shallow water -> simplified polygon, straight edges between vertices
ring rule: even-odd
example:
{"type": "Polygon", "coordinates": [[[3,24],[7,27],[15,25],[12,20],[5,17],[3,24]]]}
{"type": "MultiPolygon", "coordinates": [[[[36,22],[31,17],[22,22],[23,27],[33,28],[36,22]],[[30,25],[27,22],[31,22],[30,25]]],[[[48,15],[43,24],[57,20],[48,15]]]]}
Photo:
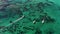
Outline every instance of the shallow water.
{"type": "Polygon", "coordinates": [[[7,1],[3,0],[2,1],[0,0],[0,34],[60,34],[60,0],[5,0],[7,1]],[[42,24],[43,19],[44,21],[42,24]]]}

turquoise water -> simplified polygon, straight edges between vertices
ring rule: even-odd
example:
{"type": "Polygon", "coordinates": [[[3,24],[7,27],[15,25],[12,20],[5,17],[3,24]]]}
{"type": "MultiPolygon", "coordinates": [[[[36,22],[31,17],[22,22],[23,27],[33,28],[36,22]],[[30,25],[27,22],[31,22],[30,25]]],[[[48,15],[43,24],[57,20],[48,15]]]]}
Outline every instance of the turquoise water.
{"type": "Polygon", "coordinates": [[[60,0],[0,0],[0,34],[60,34],[60,0]],[[43,20],[44,20],[44,21],[43,22],[43,20]]]}

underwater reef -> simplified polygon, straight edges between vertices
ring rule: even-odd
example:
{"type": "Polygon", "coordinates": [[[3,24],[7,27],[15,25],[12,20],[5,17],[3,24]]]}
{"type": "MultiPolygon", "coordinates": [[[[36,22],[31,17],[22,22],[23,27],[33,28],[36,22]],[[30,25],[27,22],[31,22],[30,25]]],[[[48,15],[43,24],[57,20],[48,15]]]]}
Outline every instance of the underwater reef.
{"type": "Polygon", "coordinates": [[[60,23],[60,4],[59,6],[58,1],[54,0],[55,1],[51,0],[0,0],[0,34],[60,34],[60,25],[59,27],[60,23]]]}

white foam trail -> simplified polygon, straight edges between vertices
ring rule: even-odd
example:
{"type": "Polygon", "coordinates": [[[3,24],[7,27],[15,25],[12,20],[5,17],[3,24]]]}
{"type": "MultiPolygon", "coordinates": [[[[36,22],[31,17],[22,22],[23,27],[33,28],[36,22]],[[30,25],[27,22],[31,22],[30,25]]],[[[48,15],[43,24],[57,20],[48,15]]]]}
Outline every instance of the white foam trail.
{"type": "MultiPolygon", "coordinates": [[[[14,21],[10,24],[9,24],[6,26],[4,27],[7,27],[13,24],[14,23],[18,22],[19,20],[23,19],[24,15],[23,16],[14,21]]],[[[4,28],[0,29],[0,30],[4,30],[2,29],[4,28]]]]}
{"type": "Polygon", "coordinates": [[[42,20],[42,23],[46,22],[44,21],[46,20],[42,20]]]}

